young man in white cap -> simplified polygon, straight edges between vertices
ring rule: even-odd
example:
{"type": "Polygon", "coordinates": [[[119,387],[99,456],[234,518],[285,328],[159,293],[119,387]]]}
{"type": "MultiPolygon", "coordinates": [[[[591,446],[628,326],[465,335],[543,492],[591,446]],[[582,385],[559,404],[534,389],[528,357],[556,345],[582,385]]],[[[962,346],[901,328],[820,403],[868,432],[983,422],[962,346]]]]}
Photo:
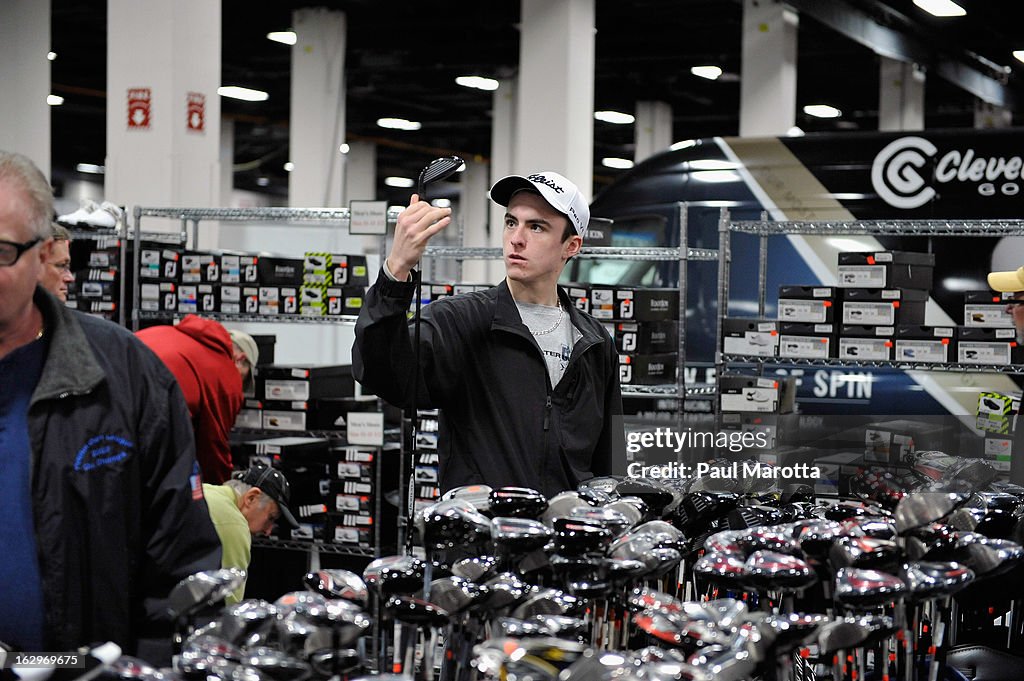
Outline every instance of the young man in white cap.
{"type": "Polygon", "coordinates": [[[618,360],[613,342],[599,322],[576,309],[557,282],[566,262],[580,251],[589,221],[589,206],[576,186],[559,174],[547,171],[524,176],[507,176],[491,187],[490,198],[507,209],[502,233],[506,278],[492,289],[439,300],[423,309],[418,380],[412,343],[413,328],[406,318],[415,290],[412,273],[431,238],[450,223],[450,209],[434,207],[413,195],[410,206],[399,216],[392,248],[375,283],[368,291],[357,325],[352,370],[365,389],[400,407],[409,404],[418,382],[417,406],[440,408],[439,466],[441,491],[472,484],[531,487],[550,495],[572,488],[589,477],[611,473],[613,453],[623,449],[618,360]]]}

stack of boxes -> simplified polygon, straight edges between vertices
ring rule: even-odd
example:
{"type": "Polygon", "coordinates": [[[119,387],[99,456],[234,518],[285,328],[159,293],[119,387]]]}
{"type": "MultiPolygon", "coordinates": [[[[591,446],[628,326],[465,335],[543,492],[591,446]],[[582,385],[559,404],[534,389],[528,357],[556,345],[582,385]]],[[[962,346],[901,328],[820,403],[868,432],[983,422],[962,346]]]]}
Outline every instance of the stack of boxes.
{"type": "Polygon", "coordinates": [[[69,285],[67,306],[108,320],[117,321],[120,298],[120,276],[121,238],[113,236],[91,235],[87,237],[76,237],[70,243],[71,266],[75,276],[75,281],[69,285]]]}
{"type": "Polygon", "coordinates": [[[141,241],[139,249],[139,270],[140,300],[137,306],[141,311],[174,313],[178,311],[178,288],[181,282],[181,261],[183,254],[183,249],[176,245],[157,241],[141,241]]]}
{"type": "Polygon", "coordinates": [[[957,361],[966,364],[992,364],[1003,365],[1024,363],[1024,349],[1018,345],[1012,316],[1007,310],[1006,301],[1012,294],[1002,294],[989,291],[967,291],[964,300],[964,324],[958,328],[957,361]]]}
{"type": "Polygon", "coordinates": [[[567,287],[567,293],[578,309],[588,313],[603,324],[615,343],[619,356],[619,376],[621,385],[654,385],[675,383],[678,369],[679,290],[666,288],[633,288],[574,284],[567,287]]]}
{"type": "Polygon", "coordinates": [[[417,410],[415,429],[415,441],[413,445],[413,514],[417,513],[437,501],[440,496],[438,462],[439,411],[435,409],[430,410],[417,410]]]}
{"type": "MultiPolygon", "coordinates": [[[[322,316],[359,315],[368,282],[368,275],[365,257],[325,252],[306,252],[302,261],[302,271],[300,279],[299,304],[299,314],[311,316],[322,316]]],[[[281,290],[282,295],[288,292],[281,290]]]]}
{"type": "Polygon", "coordinates": [[[1020,392],[1008,394],[992,391],[981,391],[979,395],[975,427],[982,433],[980,457],[986,459],[996,470],[1009,473],[1010,469],[1014,431],[1016,423],[1016,416],[1020,408],[1021,396],[1020,392]]]}

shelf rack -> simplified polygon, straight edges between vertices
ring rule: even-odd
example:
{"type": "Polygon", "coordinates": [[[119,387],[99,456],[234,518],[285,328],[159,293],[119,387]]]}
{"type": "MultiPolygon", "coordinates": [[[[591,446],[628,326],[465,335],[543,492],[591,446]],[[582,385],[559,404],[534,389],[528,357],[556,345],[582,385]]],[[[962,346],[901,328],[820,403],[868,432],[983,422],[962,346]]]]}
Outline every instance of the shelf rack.
{"type": "MultiPolygon", "coordinates": [[[[726,355],[722,352],[723,318],[728,314],[729,280],[731,261],[731,237],[733,232],[758,235],[758,317],[764,317],[767,274],[767,249],[769,237],[783,235],[839,236],[850,235],[917,237],[991,237],[1024,236],[1024,220],[875,220],[853,221],[771,221],[764,213],[759,221],[731,221],[728,209],[723,207],[719,220],[718,318],[716,325],[716,374],[720,376],[727,365],[734,364],[832,367],[837,368],[870,368],[957,373],[1024,374],[1024,365],[1006,365],[881,361],[852,361],[836,359],[809,359],[777,357],[726,355]]],[[[716,403],[715,414],[719,411],[716,403]]]]}

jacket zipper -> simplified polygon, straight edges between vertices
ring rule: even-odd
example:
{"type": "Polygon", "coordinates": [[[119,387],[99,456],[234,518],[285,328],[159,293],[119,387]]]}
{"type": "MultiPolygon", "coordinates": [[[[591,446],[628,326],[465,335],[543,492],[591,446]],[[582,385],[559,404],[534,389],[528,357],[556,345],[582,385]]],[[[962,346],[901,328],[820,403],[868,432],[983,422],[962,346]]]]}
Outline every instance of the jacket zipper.
{"type": "Polygon", "coordinates": [[[547,395],[545,406],[545,412],[543,424],[543,430],[548,431],[549,429],[551,408],[552,408],[552,399],[550,394],[547,395]]]}

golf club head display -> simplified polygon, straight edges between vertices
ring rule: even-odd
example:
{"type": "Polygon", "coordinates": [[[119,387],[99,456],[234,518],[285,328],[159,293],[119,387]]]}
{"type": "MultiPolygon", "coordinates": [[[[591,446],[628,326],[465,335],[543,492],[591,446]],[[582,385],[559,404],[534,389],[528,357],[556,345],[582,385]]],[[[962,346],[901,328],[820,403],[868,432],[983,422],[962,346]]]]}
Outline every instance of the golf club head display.
{"type": "Polygon", "coordinates": [[[178,583],[171,591],[168,597],[168,608],[172,616],[179,619],[184,618],[224,600],[226,596],[236,590],[246,580],[246,572],[235,568],[228,568],[201,572],[191,575],[178,583]]]}
{"type": "Polygon", "coordinates": [[[460,170],[466,164],[459,156],[451,156],[440,157],[435,159],[422,169],[418,177],[416,188],[420,200],[426,200],[426,189],[428,185],[446,179],[460,170]]]}
{"type": "Polygon", "coordinates": [[[489,492],[489,505],[492,516],[531,518],[536,518],[548,508],[547,498],[537,490],[520,487],[504,487],[489,492]]]}
{"type": "Polygon", "coordinates": [[[315,572],[308,573],[303,580],[306,588],[327,598],[335,598],[349,601],[366,608],[368,600],[368,592],[366,584],[359,576],[347,570],[339,569],[322,569],[315,572]]]}

